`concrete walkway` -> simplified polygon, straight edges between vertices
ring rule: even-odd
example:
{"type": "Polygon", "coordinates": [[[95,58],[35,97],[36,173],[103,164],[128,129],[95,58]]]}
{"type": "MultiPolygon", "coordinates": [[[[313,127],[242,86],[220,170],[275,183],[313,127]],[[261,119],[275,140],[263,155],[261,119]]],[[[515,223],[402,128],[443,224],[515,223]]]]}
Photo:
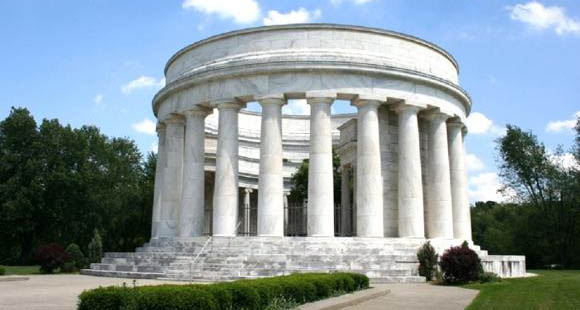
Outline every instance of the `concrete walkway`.
{"type": "MultiPolygon", "coordinates": [[[[121,285],[125,282],[129,286],[133,285],[133,279],[127,279],[96,277],[71,274],[69,275],[30,275],[28,280],[20,281],[12,281],[0,282],[0,309],[5,310],[38,310],[42,309],[51,310],[72,310],[76,309],[78,295],[83,291],[87,289],[96,288],[100,286],[121,285]]],[[[136,280],[137,285],[151,285],[176,282],[168,282],[153,280],[136,280]]]]}
{"type": "Polygon", "coordinates": [[[379,288],[390,290],[390,294],[384,296],[378,297],[351,307],[345,307],[344,310],[394,310],[403,309],[412,310],[416,309],[445,310],[465,309],[473,300],[477,295],[479,291],[455,287],[433,285],[424,283],[422,284],[381,284],[373,285],[379,288]]]}
{"type": "MultiPolygon", "coordinates": [[[[477,291],[454,287],[438,286],[426,284],[376,284],[373,289],[327,300],[312,304],[306,305],[308,310],[337,309],[353,310],[414,309],[464,309],[477,295],[477,291]],[[345,301],[349,301],[353,306],[349,306],[345,301]],[[340,304],[345,306],[335,307],[340,304]]],[[[133,285],[133,280],[129,279],[109,278],[77,275],[30,275],[28,280],[0,282],[0,310],[38,310],[42,309],[53,310],[59,309],[68,310],[76,310],[77,297],[84,290],[101,286],[120,285],[124,282],[128,285],[133,285]]],[[[171,282],[152,280],[137,280],[136,285],[151,285],[177,282],[171,282]]]]}

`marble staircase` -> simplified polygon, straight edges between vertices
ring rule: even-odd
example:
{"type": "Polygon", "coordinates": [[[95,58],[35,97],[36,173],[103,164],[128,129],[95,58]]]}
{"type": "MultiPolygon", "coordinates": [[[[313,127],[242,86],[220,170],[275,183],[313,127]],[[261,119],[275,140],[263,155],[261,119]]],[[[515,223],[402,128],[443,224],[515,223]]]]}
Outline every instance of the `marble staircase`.
{"type": "MultiPolygon", "coordinates": [[[[418,275],[417,249],[427,240],[423,239],[391,238],[365,238],[351,237],[347,238],[261,237],[205,237],[186,239],[164,239],[154,240],[133,252],[113,253],[106,253],[101,263],[91,264],[90,269],[85,269],[80,272],[88,275],[135,278],[160,279],[182,281],[202,282],[227,281],[239,279],[247,279],[310,272],[355,272],[367,275],[375,283],[410,282],[424,282],[425,278],[418,275]]],[[[452,245],[460,245],[460,240],[432,240],[432,244],[440,252],[452,245]]],[[[470,245],[482,257],[487,257],[487,251],[482,251],[477,245],[470,245]]]]}

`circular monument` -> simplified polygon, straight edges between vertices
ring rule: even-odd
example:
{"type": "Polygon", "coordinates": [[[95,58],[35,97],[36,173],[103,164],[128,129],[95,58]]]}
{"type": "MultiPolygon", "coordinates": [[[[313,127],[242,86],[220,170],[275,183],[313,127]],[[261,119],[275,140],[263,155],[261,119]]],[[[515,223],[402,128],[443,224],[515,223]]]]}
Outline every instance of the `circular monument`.
{"type": "Polygon", "coordinates": [[[450,54],[436,45],[412,36],[380,29],[332,24],[301,24],[252,28],[214,36],[187,46],[172,56],[165,67],[166,85],[153,99],[153,110],[158,120],[159,146],[155,185],[151,241],[135,253],[108,253],[102,263],[82,272],[91,274],[179,279],[220,280],[317,271],[351,271],[364,273],[376,281],[425,281],[417,272],[416,250],[428,239],[439,251],[466,241],[479,253],[486,269],[504,276],[517,276],[525,273],[524,258],[519,256],[492,256],[471,242],[471,228],[464,156],[465,120],[471,109],[471,99],[458,83],[458,64],[450,54]],[[308,201],[288,201],[289,178],[305,158],[309,160],[308,201]],[[282,115],[282,107],[293,99],[305,99],[311,111],[309,116],[282,115]],[[342,179],[340,199],[335,200],[333,178],[333,147],[340,156],[342,179]],[[331,107],[335,100],[349,100],[357,113],[332,115],[331,107]],[[260,103],[261,113],[242,110],[250,101],[260,103]]]}

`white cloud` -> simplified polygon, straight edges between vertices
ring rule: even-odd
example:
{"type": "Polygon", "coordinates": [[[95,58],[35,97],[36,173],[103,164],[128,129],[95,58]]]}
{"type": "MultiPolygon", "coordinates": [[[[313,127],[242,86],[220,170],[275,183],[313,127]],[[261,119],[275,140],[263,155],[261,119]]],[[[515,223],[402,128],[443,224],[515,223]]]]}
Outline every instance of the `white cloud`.
{"type": "Polygon", "coordinates": [[[147,118],[146,117],[143,121],[136,123],[132,124],[132,128],[138,132],[150,135],[155,135],[156,131],[156,123],[151,120],[147,118]]]}
{"type": "Polygon", "coordinates": [[[285,114],[296,115],[310,115],[310,105],[308,104],[307,103],[306,99],[290,99],[292,100],[288,100],[288,104],[284,105],[283,108],[282,112],[285,114]]]}
{"type": "Polygon", "coordinates": [[[510,19],[522,22],[535,29],[554,29],[558,35],[562,35],[568,33],[580,34],[580,21],[567,16],[564,8],[556,6],[546,6],[536,1],[532,1],[524,4],[517,4],[514,6],[508,6],[507,9],[510,10],[510,19]]]}
{"type": "Polygon", "coordinates": [[[579,111],[575,113],[573,118],[568,120],[550,121],[547,125],[545,129],[548,132],[559,132],[565,130],[570,130],[575,128],[577,121],[578,118],[580,118],[580,111],[579,111]]]}
{"type": "Polygon", "coordinates": [[[500,127],[494,124],[494,122],[488,118],[483,114],[478,112],[474,112],[469,115],[466,121],[468,130],[470,134],[487,134],[489,133],[500,136],[505,134],[505,128],[500,127]]]}
{"type": "Polygon", "coordinates": [[[549,151],[548,152],[548,157],[551,162],[556,165],[566,170],[575,169],[580,169],[580,164],[576,159],[574,155],[575,154],[569,153],[555,154],[549,151]]]}
{"type": "Polygon", "coordinates": [[[97,94],[93,99],[93,101],[96,105],[100,105],[102,103],[103,99],[104,98],[102,94],[97,94]]]}
{"type": "Polygon", "coordinates": [[[301,7],[297,10],[293,10],[287,13],[281,13],[275,10],[270,10],[267,16],[263,18],[264,25],[275,25],[286,24],[303,23],[307,23],[317,19],[321,17],[321,11],[318,9],[314,11],[309,11],[301,7]]]}
{"type": "Polygon", "coordinates": [[[129,94],[138,89],[153,88],[157,89],[162,88],[165,84],[165,77],[158,80],[152,77],[146,76],[141,76],[136,79],[131,81],[126,84],[121,86],[121,91],[125,94],[129,94]]]}
{"type": "Polygon", "coordinates": [[[207,15],[215,14],[224,19],[233,19],[236,24],[247,24],[252,23],[258,20],[260,16],[260,9],[257,1],[253,0],[185,0],[182,4],[183,9],[192,9],[207,15]]]}
{"type": "Polygon", "coordinates": [[[497,174],[493,172],[485,172],[477,175],[473,176],[468,179],[469,188],[468,190],[469,200],[474,202],[477,201],[493,201],[500,202],[508,200],[508,198],[497,191],[502,187],[497,174]]]}
{"type": "Polygon", "coordinates": [[[156,142],[152,142],[152,143],[149,150],[154,153],[158,153],[158,143],[156,142]]]}
{"type": "Polygon", "coordinates": [[[484,169],[485,167],[483,161],[474,154],[470,153],[466,153],[465,160],[465,164],[467,171],[479,171],[484,169]]]}

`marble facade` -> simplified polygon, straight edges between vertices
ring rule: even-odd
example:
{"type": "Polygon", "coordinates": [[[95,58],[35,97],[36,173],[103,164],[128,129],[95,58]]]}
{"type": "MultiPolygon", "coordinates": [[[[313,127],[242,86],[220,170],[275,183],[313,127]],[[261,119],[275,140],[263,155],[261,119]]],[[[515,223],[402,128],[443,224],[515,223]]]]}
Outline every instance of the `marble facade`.
{"type": "MultiPolygon", "coordinates": [[[[441,251],[466,240],[485,259],[488,253],[472,243],[464,153],[465,121],[471,110],[471,99],[458,83],[458,64],[450,54],[434,44],[412,36],[380,29],[330,24],[301,24],[251,28],[217,35],[187,46],[172,56],[165,67],[166,85],[153,99],[153,110],[158,120],[159,152],[155,184],[151,242],[133,255],[112,254],[107,257],[111,263],[98,264],[83,273],[109,275],[117,262],[125,262],[116,276],[186,278],[185,271],[198,270],[202,278],[214,271],[226,279],[284,274],[291,272],[342,270],[364,273],[377,280],[389,282],[424,281],[417,273],[416,249],[428,239],[441,251]],[[307,157],[309,161],[308,198],[304,209],[289,209],[290,177],[307,157]],[[340,155],[342,177],[340,204],[337,210],[334,194],[332,148],[340,155]],[[291,99],[305,99],[312,111],[307,116],[283,115],[282,108],[291,99]],[[353,114],[331,114],[334,100],[349,100],[357,112],[353,114]],[[306,231],[297,238],[290,228],[298,216],[306,231]],[[191,267],[191,261],[180,261],[192,255],[209,264],[191,267]],[[245,111],[244,106],[255,101],[261,106],[261,113],[245,111]],[[138,267],[142,257],[157,263],[138,267]],[[229,260],[240,261],[242,268],[230,264],[229,260]],[[204,253],[208,241],[213,242],[212,249],[204,253]]],[[[525,275],[525,257],[491,257],[485,266],[494,270],[504,270],[499,265],[513,262],[516,266],[509,276],[525,275]]]]}

